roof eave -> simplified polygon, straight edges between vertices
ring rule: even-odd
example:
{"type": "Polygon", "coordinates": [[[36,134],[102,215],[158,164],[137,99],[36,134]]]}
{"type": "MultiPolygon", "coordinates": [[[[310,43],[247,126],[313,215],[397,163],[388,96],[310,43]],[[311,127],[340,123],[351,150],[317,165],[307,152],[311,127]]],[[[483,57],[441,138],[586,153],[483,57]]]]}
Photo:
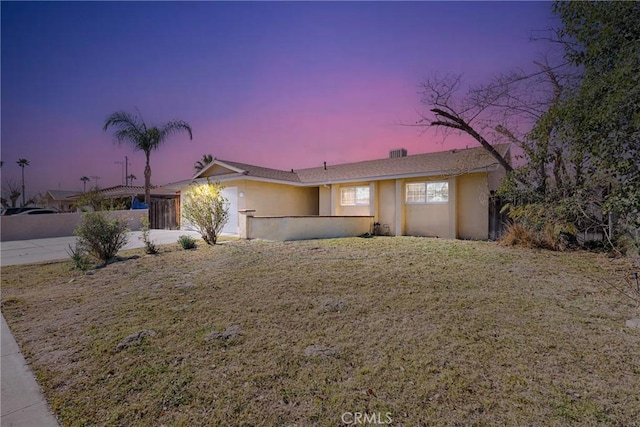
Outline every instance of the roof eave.
{"type": "Polygon", "coordinates": [[[211,163],[207,164],[207,166],[201,170],[196,173],[191,179],[193,180],[201,178],[206,178],[201,175],[216,165],[232,170],[238,173],[245,173],[246,171],[237,167],[228,164],[224,162],[217,159],[214,159],[211,163]]]}
{"type": "Polygon", "coordinates": [[[203,177],[186,180],[166,185],[167,188],[178,188],[186,186],[192,183],[203,183],[208,181],[206,180],[217,181],[221,183],[238,180],[245,180],[265,182],[298,186],[304,185],[303,183],[295,181],[281,180],[269,178],[247,175],[243,173],[237,173],[239,174],[215,176],[215,179],[210,179],[214,177],[203,177]]]}
{"type": "Polygon", "coordinates": [[[456,176],[469,173],[490,172],[496,171],[500,167],[498,163],[472,169],[460,170],[450,170],[426,171],[403,174],[396,174],[362,177],[355,177],[342,179],[302,182],[302,186],[313,186],[329,184],[336,184],[356,182],[367,181],[378,181],[396,179],[402,179],[422,177],[445,176],[456,176]]]}

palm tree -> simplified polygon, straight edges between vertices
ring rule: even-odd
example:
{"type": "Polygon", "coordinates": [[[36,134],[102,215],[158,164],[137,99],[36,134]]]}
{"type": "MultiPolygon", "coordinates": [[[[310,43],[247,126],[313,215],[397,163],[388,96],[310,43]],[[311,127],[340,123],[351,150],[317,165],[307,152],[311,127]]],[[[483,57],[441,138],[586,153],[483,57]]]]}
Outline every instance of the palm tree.
{"type": "Polygon", "coordinates": [[[148,127],[142,118],[123,111],[118,111],[107,117],[103,128],[105,132],[110,127],[114,127],[117,129],[114,134],[117,143],[127,142],[133,145],[134,150],[140,150],[144,152],[146,157],[146,163],[144,171],[145,181],[145,204],[150,205],[151,171],[149,160],[151,151],[156,150],[170,135],[184,131],[188,133],[190,139],[192,139],[192,129],[188,123],[180,120],[168,122],[160,126],[148,127]]]}
{"type": "Polygon", "coordinates": [[[133,180],[135,180],[138,178],[133,174],[131,174],[127,176],[127,178],[131,184],[132,186],[133,184],[133,180]]]}
{"type": "Polygon", "coordinates": [[[21,158],[17,160],[17,164],[22,168],[22,206],[25,206],[25,189],[24,172],[24,168],[29,165],[29,161],[27,159],[21,158]]]}
{"type": "Polygon", "coordinates": [[[90,178],[86,176],[83,176],[79,179],[83,182],[83,192],[86,192],[86,183],[91,180],[90,179],[90,178]]]}
{"type": "Polygon", "coordinates": [[[213,158],[211,154],[204,154],[201,160],[197,161],[194,165],[194,169],[198,172],[202,171],[205,167],[213,161],[213,158]]]}

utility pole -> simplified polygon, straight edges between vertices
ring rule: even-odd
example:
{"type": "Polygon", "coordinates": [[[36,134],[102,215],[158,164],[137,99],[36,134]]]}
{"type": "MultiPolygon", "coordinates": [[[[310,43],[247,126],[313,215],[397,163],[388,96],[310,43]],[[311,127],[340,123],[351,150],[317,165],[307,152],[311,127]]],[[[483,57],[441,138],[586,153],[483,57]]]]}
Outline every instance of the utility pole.
{"type": "Polygon", "coordinates": [[[122,165],[122,178],[121,182],[123,185],[125,181],[124,176],[124,163],[121,161],[116,161],[113,163],[122,165]]]}
{"type": "Polygon", "coordinates": [[[128,160],[128,156],[125,156],[125,185],[128,186],[129,184],[129,180],[128,167],[129,163],[128,160]]]}
{"type": "Polygon", "coordinates": [[[91,176],[91,178],[95,180],[95,190],[98,190],[98,179],[100,179],[100,177],[98,176],[91,176]]]}
{"type": "Polygon", "coordinates": [[[130,164],[128,160],[128,156],[125,156],[125,160],[124,162],[120,161],[116,161],[113,163],[122,165],[122,182],[125,186],[129,186],[129,182],[128,165],[130,164]]]}

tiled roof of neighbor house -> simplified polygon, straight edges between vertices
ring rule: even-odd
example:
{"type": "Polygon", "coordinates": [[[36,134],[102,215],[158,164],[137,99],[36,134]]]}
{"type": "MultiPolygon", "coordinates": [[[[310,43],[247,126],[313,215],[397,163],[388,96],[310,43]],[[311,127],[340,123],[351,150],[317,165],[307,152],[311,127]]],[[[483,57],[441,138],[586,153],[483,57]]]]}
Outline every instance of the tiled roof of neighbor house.
{"type": "Polygon", "coordinates": [[[47,194],[49,194],[50,195],[52,200],[57,201],[72,201],[74,200],[73,196],[80,194],[81,192],[77,191],[55,190],[47,190],[47,194]]]}
{"type": "MultiPolygon", "coordinates": [[[[141,195],[145,194],[145,186],[132,186],[118,185],[116,186],[98,189],[97,192],[107,197],[112,196],[122,197],[126,196],[141,195]]],[[[151,196],[164,196],[177,195],[178,191],[168,189],[161,187],[151,187],[151,196]]],[[[75,198],[81,197],[82,193],[75,193],[75,198]]]]}
{"type": "Polygon", "coordinates": [[[219,161],[230,166],[240,169],[246,172],[244,175],[282,181],[301,182],[298,176],[295,172],[285,171],[246,164],[232,161],[220,160],[219,161]]]}
{"type": "MultiPolygon", "coordinates": [[[[381,177],[406,176],[423,174],[436,175],[443,175],[458,174],[495,166],[499,163],[483,146],[467,149],[458,149],[431,153],[412,155],[404,157],[390,158],[327,166],[325,171],[324,166],[295,171],[302,183],[317,183],[341,181],[351,181],[371,179],[377,179],[381,177]]],[[[500,154],[506,155],[509,149],[508,143],[494,146],[500,154]]]]}

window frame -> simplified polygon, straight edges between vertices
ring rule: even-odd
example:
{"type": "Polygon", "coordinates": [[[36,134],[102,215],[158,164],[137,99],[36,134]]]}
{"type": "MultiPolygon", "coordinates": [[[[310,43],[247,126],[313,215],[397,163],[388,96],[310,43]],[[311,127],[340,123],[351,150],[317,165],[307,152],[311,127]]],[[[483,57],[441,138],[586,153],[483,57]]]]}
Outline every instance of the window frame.
{"type": "Polygon", "coordinates": [[[360,186],[348,186],[340,188],[340,206],[370,206],[370,186],[366,185],[362,185],[360,186]],[[367,194],[367,198],[366,202],[358,201],[358,189],[366,189],[367,194]],[[353,203],[345,203],[344,192],[345,194],[346,190],[353,190],[353,203]]]}
{"type": "MultiPolygon", "coordinates": [[[[419,205],[424,204],[445,204],[449,203],[449,181],[417,181],[415,182],[407,182],[405,185],[405,204],[419,205]],[[447,191],[447,198],[445,201],[441,200],[430,200],[429,191],[429,187],[430,185],[434,186],[438,184],[442,186],[442,185],[446,185],[447,191]],[[423,194],[417,194],[425,196],[423,200],[413,200],[409,201],[409,189],[411,185],[424,185],[423,190],[418,192],[423,194]]],[[[412,194],[412,198],[415,198],[416,193],[412,194]]],[[[435,188],[433,191],[436,192],[435,188]]]]}

